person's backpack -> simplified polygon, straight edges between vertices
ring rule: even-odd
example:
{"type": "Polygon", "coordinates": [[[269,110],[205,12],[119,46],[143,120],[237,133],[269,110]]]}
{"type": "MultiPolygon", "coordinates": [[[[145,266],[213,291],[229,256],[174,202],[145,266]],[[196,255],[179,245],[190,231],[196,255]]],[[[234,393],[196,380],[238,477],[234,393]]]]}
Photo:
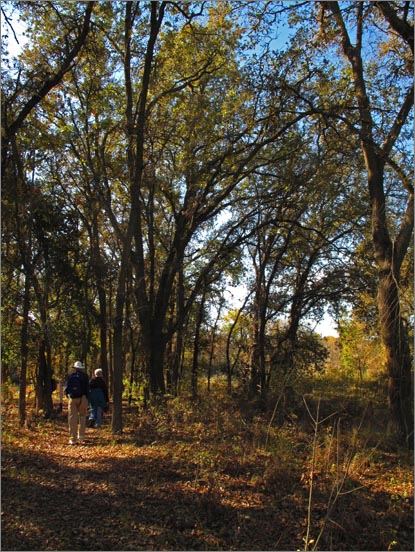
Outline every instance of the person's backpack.
{"type": "Polygon", "coordinates": [[[81,378],[79,372],[75,372],[70,375],[67,381],[65,392],[68,397],[73,398],[77,398],[81,397],[84,393],[83,392],[83,388],[81,378]]]}

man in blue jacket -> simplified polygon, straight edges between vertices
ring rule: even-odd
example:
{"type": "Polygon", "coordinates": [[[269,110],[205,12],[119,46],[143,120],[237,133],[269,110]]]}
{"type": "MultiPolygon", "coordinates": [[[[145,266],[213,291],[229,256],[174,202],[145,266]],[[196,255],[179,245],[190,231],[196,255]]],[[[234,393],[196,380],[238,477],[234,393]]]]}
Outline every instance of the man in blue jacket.
{"type": "Polygon", "coordinates": [[[68,421],[70,436],[69,444],[74,446],[77,442],[77,438],[82,445],[85,441],[86,423],[87,410],[90,392],[89,382],[89,378],[85,371],[85,368],[80,361],[76,361],[73,366],[73,371],[66,380],[64,387],[66,395],[68,399],[68,421]]]}

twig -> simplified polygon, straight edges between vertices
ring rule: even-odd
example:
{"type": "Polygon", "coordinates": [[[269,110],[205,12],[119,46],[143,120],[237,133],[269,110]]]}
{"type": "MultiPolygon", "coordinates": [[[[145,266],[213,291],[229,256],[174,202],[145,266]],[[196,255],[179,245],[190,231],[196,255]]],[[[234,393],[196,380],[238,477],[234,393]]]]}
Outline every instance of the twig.
{"type": "MultiPolygon", "coordinates": [[[[364,421],[368,407],[366,404],[366,407],[361,418],[360,422],[354,437],[350,451],[347,458],[345,469],[341,478],[339,476],[339,471],[335,483],[332,488],[328,503],[327,510],[322,526],[313,546],[312,550],[315,551],[322,536],[328,521],[334,522],[330,517],[339,498],[355,491],[365,486],[359,486],[347,491],[342,491],[350,472],[350,468],[353,457],[354,457],[357,443],[357,437],[364,421]]],[[[337,458],[337,465],[338,471],[340,464],[340,456],[339,449],[338,447],[337,458]]],[[[338,425],[338,444],[339,440],[340,423],[338,425]]]]}
{"type": "Polygon", "coordinates": [[[278,397],[268,426],[267,431],[265,443],[265,450],[267,450],[268,446],[269,438],[271,427],[273,422],[280,402],[285,392],[286,385],[292,374],[294,370],[293,367],[292,369],[288,371],[284,378],[282,386],[282,389],[278,397]]]}
{"type": "Polygon", "coordinates": [[[313,487],[314,473],[316,453],[319,421],[320,401],[320,396],[318,400],[316,418],[312,416],[304,397],[303,398],[310,416],[314,423],[314,434],[312,454],[312,458],[310,476],[310,482],[308,502],[307,519],[307,530],[305,540],[305,551],[309,550],[308,549],[311,525],[311,511],[313,491],[313,487]]]}

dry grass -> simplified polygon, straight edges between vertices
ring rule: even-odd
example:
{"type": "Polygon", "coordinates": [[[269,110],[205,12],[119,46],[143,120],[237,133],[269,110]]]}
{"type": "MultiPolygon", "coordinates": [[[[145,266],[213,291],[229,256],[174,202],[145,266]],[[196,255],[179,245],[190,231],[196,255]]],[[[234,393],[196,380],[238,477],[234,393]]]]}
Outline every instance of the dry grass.
{"type": "Polygon", "coordinates": [[[3,517],[2,550],[297,550],[302,549],[345,550],[411,550],[413,541],[413,482],[412,455],[391,446],[369,419],[362,419],[362,412],[355,408],[352,414],[343,409],[333,416],[339,401],[332,398],[320,406],[318,429],[314,423],[318,398],[312,395],[307,398],[307,408],[302,400],[275,425],[269,426],[274,404],[259,410],[255,404],[229,397],[219,386],[215,392],[194,402],[187,398],[173,399],[144,411],[138,407],[125,408],[125,431],[121,437],[111,436],[108,418],[102,431],[88,430],[88,447],[68,447],[65,413],[50,422],[34,418],[30,429],[18,429],[16,404],[7,404],[3,418],[3,453],[2,473],[3,517]]]}

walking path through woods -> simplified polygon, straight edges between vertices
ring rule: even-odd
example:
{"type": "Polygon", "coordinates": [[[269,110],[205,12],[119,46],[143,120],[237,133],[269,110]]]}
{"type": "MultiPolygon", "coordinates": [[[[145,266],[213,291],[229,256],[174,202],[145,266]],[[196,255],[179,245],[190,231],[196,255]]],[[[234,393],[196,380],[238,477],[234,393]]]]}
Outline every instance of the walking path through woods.
{"type": "MultiPolygon", "coordinates": [[[[136,408],[125,409],[125,431],[121,437],[111,436],[108,418],[103,428],[87,430],[87,445],[69,446],[65,411],[52,421],[33,419],[29,428],[17,429],[16,406],[3,406],[2,470],[2,550],[305,550],[305,536],[309,534],[309,549],[313,549],[319,532],[323,529],[317,548],[327,550],[413,550],[413,475],[410,457],[366,445],[364,454],[361,446],[351,461],[340,493],[332,493],[344,473],[344,464],[331,465],[329,447],[323,448],[328,436],[322,434],[319,449],[315,448],[312,505],[308,508],[313,437],[312,427],[291,422],[273,430],[268,451],[263,445],[270,413],[257,414],[236,408],[234,403],[211,400],[191,407],[173,401],[168,407],[141,412],[136,408]],[[337,496],[333,507],[328,509],[331,496],[337,496]],[[334,485],[333,470],[338,471],[334,485]]],[[[342,444],[336,442],[337,458],[342,444]]]]}

